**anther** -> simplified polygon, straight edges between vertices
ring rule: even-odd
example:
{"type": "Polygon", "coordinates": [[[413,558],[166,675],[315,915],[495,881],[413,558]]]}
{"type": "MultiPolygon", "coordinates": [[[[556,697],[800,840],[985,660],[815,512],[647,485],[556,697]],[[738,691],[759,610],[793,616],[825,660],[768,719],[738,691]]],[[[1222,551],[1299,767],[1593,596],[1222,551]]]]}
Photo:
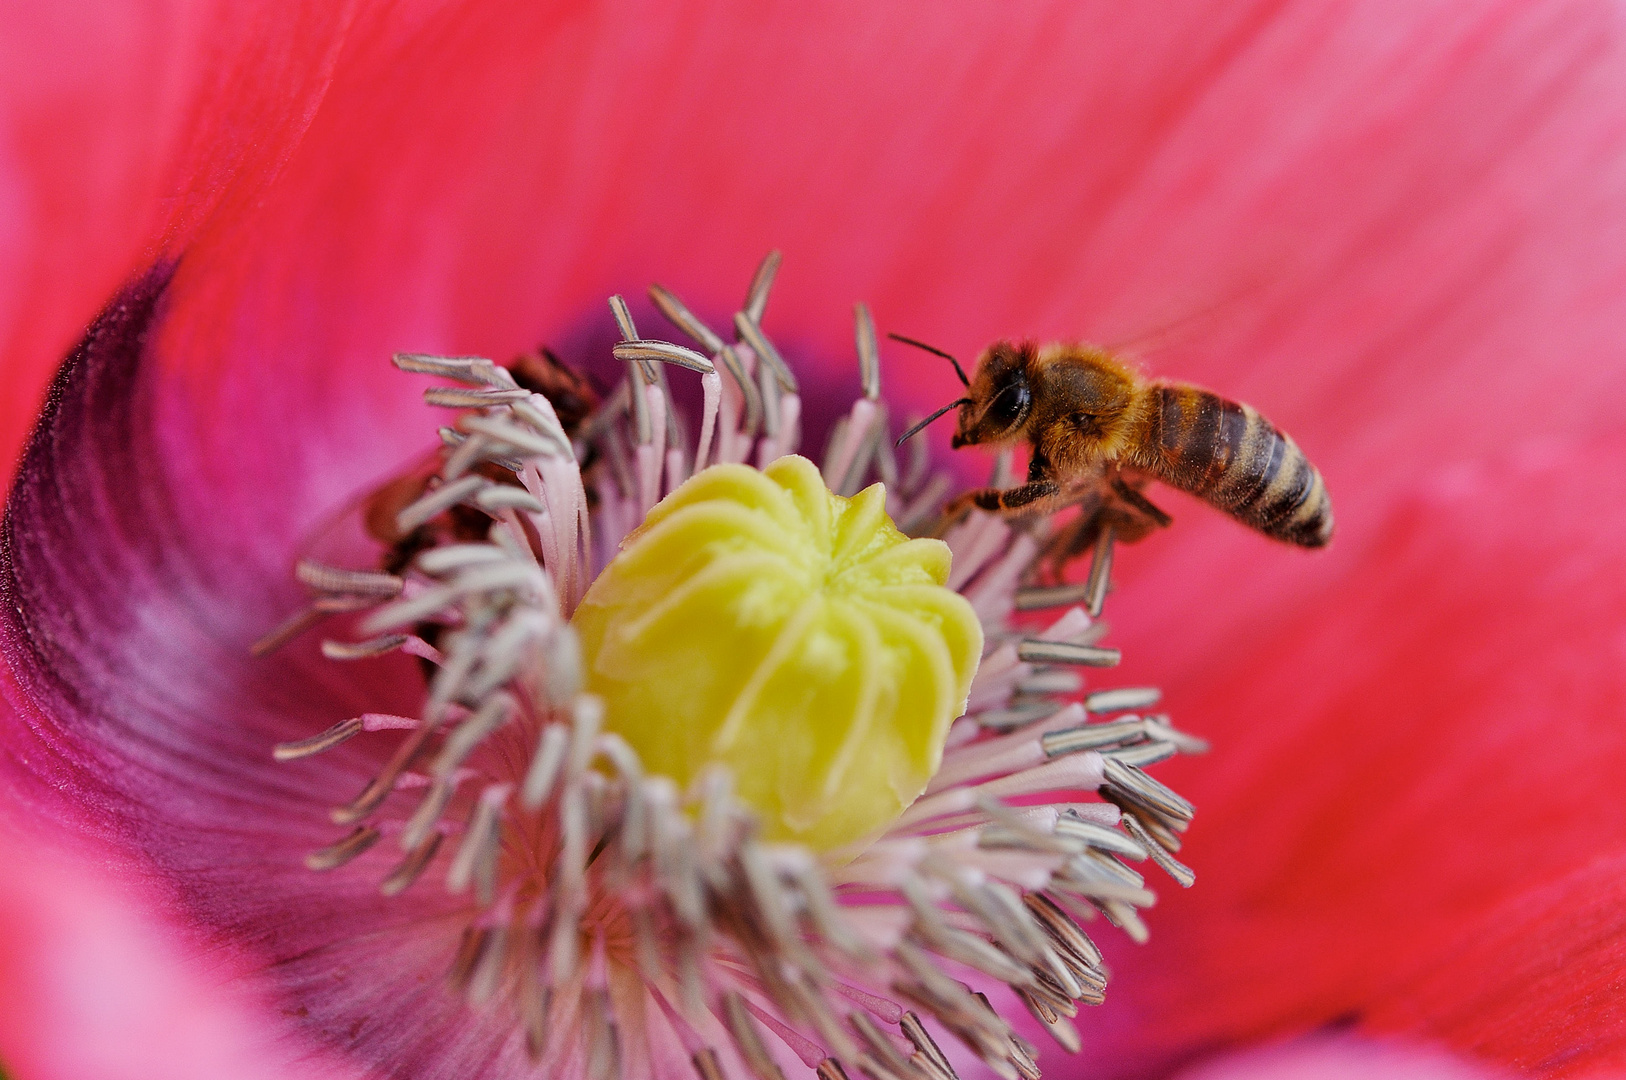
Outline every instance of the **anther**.
{"type": "Polygon", "coordinates": [[[872,401],[878,401],[881,396],[879,350],[875,324],[867,305],[859,302],[854,307],[855,341],[859,362],[861,383],[865,397],[872,401]]]}
{"type": "Polygon", "coordinates": [[[477,804],[474,816],[468,826],[463,840],[448,869],[447,890],[457,894],[466,890],[480,866],[493,856],[500,837],[502,807],[512,790],[512,785],[493,785],[483,792],[477,804]]]}
{"type": "Polygon", "coordinates": [[[1091,566],[1086,582],[1086,609],[1093,619],[1101,614],[1109,587],[1114,548],[1115,530],[1111,525],[1104,525],[1101,530],[1094,548],[1091,566]]]}
{"type": "Polygon", "coordinates": [[[706,1046],[695,1052],[690,1059],[698,1076],[703,1080],[729,1080],[722,1068],[716,1050],[711,1047],[706,1046]]]}
{"type": "MultiPolygon", "coordinates": [[[[467,414],[458,420],[458,428],[471,434],[477,433],[489,436],[501,446],[527,455],[553,457],[561,456],[561,441],[567,446],[568,440],[557,439],[546,436],[534,429],[541,425],[531,424],[529,429],[492,416],[467,414]]],[[[517,402],[509,408],[517,415],[523,415],[520,411],[534,409],[528,400],[517,402]]]]}
{"type": "Polygon", "coordinates": [[[782,253],[776,249],[768,252],[759,265],[748,288],[746,299],[743,306],[743,312],[752,322],[759,323],[763,317],[772,287],[782,260],[782,253]]]}
{"type": "Polygon", "coordinates": [[[608,303],[624,341],[630,342],[639,340],[639,336],[634,323],[629,309],[622,295],[617,294],[608,298],[608,303]]]}
{"type": "Polygon", "coordinates": [[[450,779],[440,778],[432,782],[426,795],[421,801],[400,836],[401,847],[408,852],[413,852],[424,846],[431,832],[437,825],[455,791],[455,785],[450,779]]]}
{"type": "Polygon", "coordinates": [[[530,397],[530,392],[522,389],[465,389],[450,387],[435,387],[425,390],[423,396],[426,403],[433,406],[452,408],[477,408],[510,403],[530,397]]]}
{"type": "Polygon", "coordinates": [[[295,567],[295,577],[302,583],[321,592],[352,594],[381,597],[394,597],[400,593],[404,583],[400,577],[382,572],[362,571],[333,567],[307,559],[301,559],[295,567]]]}
{"type": "Polygon", "coordinates": [[[250,649],[251,656],[262,657],[268,655],[322,621],[328,613],[313,605],[290,616],[270,632],[254,642],[250,649]]]}
{"type": "Polygon", "coordinates": [[[871,1018],[859,1011],[854,1011],[848,1014],[848,1023],[857,1033],[884,1067],[898,1077],[906,1076],[910,1070],[909,1064],[896,1047],[892,1045],[871,1018]]]}
{"type": "Polygon", "coordinates": [[[715,370],[713,364],[699,353],[679,345],[657,340],[634,340],[614,345],[612,351],[616,358],[624,361],[655,362],[670,363],[703,373],[710,373],[715,370]]]}
{"type": "Polygon", "coordinates": [[[1207,741],[1176,729],[1169,723],[1166,715],[1145,716],[1143,723],[1149,737],[1174,744],[1182,753],[1193,754],[1201,754],[1208,752],[1209,746],[1207,741]]]}
{"type": "Polygon", "coordinates": [[[322,641],[321,650],[324,657],[331,660],[345,661],[369,658],[382,655],[400,648],[410,637],[406,634],[387,634],[359,642],[347,642],[328,640],[322,641]]]}
{"type": "Polygon", "coordinates": [[[394,365],[403,372],[433,375],[458,379],[469,382],[482,382],[473,376],[472,371],[476,363],[491,363],[486,358],[471,356],[454,357],[415,353],[397,353],[391,358],[394,365]]]}
{"type": "Polygon", "coordinates": [[[1149,853],[1152,860],[1183,888],[1190,888],[1195,880],[1195,874],[1191,869],[1172,857],[1162,846],[1155,842],[1135,814],[1127,814],[1122,818],[1125,829],[1138,839],[1149,853]]]}
{"type": "Polygon", "coordinates": [[[1016,591],[1014,602],[1017,611],[1028,611],[1067,606],[1084,602],[1089,594],[1089,585],[1085,583],[1025,588],[1016,591]]]}
{"type": "Polygon", "coordinates": [[[320,753],[344,743],[362,731],[364,724],[362,718],[350,718],[336,724],[319,734],[305,739],[277,744],[273,750],[273,758],[279,762],[292,761],[320,753]]]}
{"type": "Polygon", "coordinates": [[[1179,753],[1179,749],[1171,742],[1151,741],[1146,743],[1103,750],[1103,756],[1112,758],[1125,764],[1141,768],[1169,759],[1179,753]]]}
{"type": "Polygon", "coordinates": [[[509,509],[516,509],[538,514],[546,512],[546,506],[537,498],[524,489],[508,485],[498,485],[485,488],[474,496],[473,501],[479,508],[496,513],[509,509]]]}
{"type": "Polygon", "coordinates": [[[1054,713],[1056,708],[1054,702],[1040,702],[1002,709],[984,711],[977,715],[977,721],[983,728],[994,731],[1005,731],[1017,728],[1054,713]]]}
{"type": "Polygon", "coordinates": [[[745,311],[736,312],[734,319],[736,329],[742,341],[751,348],[758,358],[772,373],[779,386],[787,393],[799,393],[799,387],[797,381],[776,348],[757,323],[745,311]]]}
{"type": "MultiPolygon", "coordinates": [[[[517,473],[523,470],[525,463],[517,458],[482,452],[482,460],[501,467],[511,472],[517,473]]],[[[471,437],[450,427],[442,426],[437,431],[444,445],[453,449],[467,445],[471,437]]],[[[448,460],[446,472],[450,473],[452,461],[448,460]]]]}
{"type": "Polygon", "coordinates": [[[1080,751],[1111,746],[1128,740],[1141,738],[1143,733],[1142,725],[1138,718],[1130,718],[1110,723],[1085,725],[1046,733],[1040,740],[1047,757],[1053,758],[1080,751]]]}
{"type": "Polygon", "coordinates": [[[724,346],[723,339],[687,308],[677,296],[659,284],[652,284],[647,292],[651,300],[667,319],[680,329],[711,355],[716,356],[724,346]]]}
{"type": "Polygon", "coordinates": [[[1103,963],[1102,954],[1090,939],[1046,892],[1025,894],[1024,901],[1049,935],[1051,940],[1061,951],[1063,956],[1072,958],[1084,969],[1099,971],[1103,963]]]}
{"type": "Polygon", "coordinates": [[[417,565],[424,573],[434,576],[445,575],[470,566],[506,561],[508,554],[492,543],[449,545],[428,550],[418,556],[417,565]]]}
{"type": "Polygon", "coordinates": [[[1061,815],[1053,828],[1058,835],[1077,839],[1094,849],[1140,861],[1148,857],[1148,851],[1136,840],[1110,827],[1093,822],[1086,821],[1070,812],[1061,815]]]}
{"type": "Polygon", "coordinates": [[[1051,695],[1075,693],[1082,688],[1083,682],[1082,677],[1076,672],[1064,669],[1037,669],[1030,675],[1018,681],[1015,687],[1016,692],[1020,694],[1040,694],[1051,695]]]}
{"type": "Polygon", "coordinates": [[[783,1073],[768,1051],[744,1002],[737,991],[729,990],[722,995],[721,1006],[722,1017],[742,1059],[757,1080],[785,1080],[783,1073]]]}
{"type": "Polygon", "coordinates": [[[307,854],[304,861],[307,868],[313,871],[326,871],[335,869],[344,865],[366,851],[380,839],[381,833],[373,826],[360,826],[336,843],[307,854]]]}
{"type": "Polygon", "coordinates": [[[1093,692],[1084,698],[1084,706],[1090,713],[1101,714],[1124,710],[1144,708],[1157,703],[1161,698],[1161,690],[1151,687],[1137,687],[1106,690],[1093,692]]]}
{"type": "Polygon", "coordinates": [[[399,776],[412,764],[425,747],[434,728],[426,724],[417,729],[404,741],[379,775],[368,784],[352,803],[333,810],[330,815],[335,824],[343,825],[354,824],[371,814],[391,793],[399,776]]]}
{"type": "Polygon", "coordinates": [[[427,493],[400,511],[396,518],[397,528],[403,533],[407,533],[454,506],[490,483],[483,478],[471,475],[444,484],[427,493]]]}
{"type": "Polygon", "coordinates": [[[1103,898],[1093,901],[1100,911],[1115,925],[1122,929],[1131,940],[1137,944],[1145,944],[1149,939],[1149,931],[1133,905],[1121,900],[1103,898]]]}
{"type": "Polygon", "coordinates": [[[1171,825],[1184,829],[1185,824],[1172,822],[1149,811],[1131,805],[1123,812],[1137,817],[1141,824],[1161,848],[1172,853],[1181,851],[1182,843],[1171,825]]]}
{"type": "Polygon", "coordinates": [[[1027,639],[1018,644],[1018,659],[1031,663],[1059,663],[1098,667],[1114,667],[1121,661],[1121,653],[1119,649],[1033,639],[1027,639]]]}
{"type": "Polygon", "coordinates": [[[1194,817],[1194,809],[1190,803],[1167,787],[1134,767],[1111,759],[1103,759],[1103,774],[1106,782],[1103,786],[1103,793],[1120,795],[1136,805],[1144,807],[1182,827],[1194,817]]]}
{"type": "Polygon", "coordinates": [[[905,1036],[914,1046],[919,1054],[928,1060],[944,1075],[958,1080],[950,1062],[924,1027],[917,1015],[911,1011],[906,1011],[900,1023],[901,1030],[905,1036]]]}
{"type": "Polygon", "coordinates": [[[527,399],[516,402],[510,406],[511,413],[556,447],[558,451],[557,456],[574,461],[574,448],[562,425],[548,400],[541,395],[533,394],[527,399]]]}
{"type": "Polygon", "coordinates": [[[569,740],[568,725],[560,723],[548,726],[543,732],[522,788],[522,803],[529,808],[540,807],[551,794],[565,761],[566,752],[569,740]]]}
{"type": "Polygon", "coordinates": [[[384,880],[379,887],[384,896],[394,896],[406,890],[417,880],[437,852],[443,839],[443,834],[435,832],[427,842],[408,854],[384,880]]]}

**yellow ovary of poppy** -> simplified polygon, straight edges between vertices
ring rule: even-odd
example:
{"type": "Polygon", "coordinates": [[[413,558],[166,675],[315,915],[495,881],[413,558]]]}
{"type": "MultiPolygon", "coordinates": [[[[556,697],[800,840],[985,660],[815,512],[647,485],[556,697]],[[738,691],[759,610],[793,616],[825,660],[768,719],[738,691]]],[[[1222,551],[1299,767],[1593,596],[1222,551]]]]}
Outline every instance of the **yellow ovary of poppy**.
{"type": "Polygon", "coordinates": [[[790,455],[761,470],[735,464],[715,466],[692,477],[656,506],[589,590],[574,617],[587,660],[587,689],[605,700],[607,725],[638,750],[646,768],[686,785],[712,762],[728,766],[738,795],[761,815],[765,836],[828,850],[860,841],[884,828],[922,792],[939,763],[948,726],[962,712],[982,649],[981,626],[968,601],[946,587],[951,553],[941,540],[908,538],[885,513],[885,489],[878,483],[848,499],[831,493],[810,460],[790,455]]]}

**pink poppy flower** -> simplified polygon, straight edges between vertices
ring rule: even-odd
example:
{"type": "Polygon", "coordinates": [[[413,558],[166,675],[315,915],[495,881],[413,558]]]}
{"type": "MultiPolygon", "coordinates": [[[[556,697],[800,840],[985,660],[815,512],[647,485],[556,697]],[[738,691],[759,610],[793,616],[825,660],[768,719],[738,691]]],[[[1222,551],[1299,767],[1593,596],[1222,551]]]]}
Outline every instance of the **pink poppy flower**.
{"type": "MultiPolygon", "coordinates": [[[[782,17],[633,5],[612,9],[196,5],[8,11],[0,156],[0,332],[10,389],[0,405],[0,453],[17,462],[0,565],[0,732],[8,814],[142,882],[159,948],[120,962],[122,972],[175,963],[243,987],[274,1068],[324,1055],[397,1076],[431,1075],[406,1052],[424,1030],[446,1035],[435,1067],[478,1066],[509,1033],[414,973],[446,967],[447,937],[358,878],[315,877],[299,861],[330,838],[320,811],[338,775],[297,775],[270,762],[269,746],[357,712],[413,705],[386,676],[327,667],[308,653],[255,662],[245,649],[290,604],[289,557],[332,508],[421,448],[421,406],[380,361],[401,348],[508,356],[545,338],[572,356],[608,345],[602,297],[662,279],[702,311],[730,311],[741,277],[770,246],[786,250],[774,333],[824,363],[803,375],[811,429],[851,399],[849,304],[867,300],[883,325],[968,355],[999,335],[1127,341],[1156,370],[1256,403],[1311,452],[1339,501],[1340,540],[1317,558],[1274,547],[1188,500],[1170,499],[1178,526],[1120,555],[1112,614],[1126,679],[1163,685],[1171,711],[1217,751],[1168,775],[1202,810],[1183,855],[1202,880],[1157,908],[1148,945],[1109,949],[1114,995],[1081,1018],[1085,1056],[1046,1055],[1064,1075],[1156,1075],[1222,1047],[1335,1023],[1446,1045],[1469,1057],[1548,1075],[1588,1075],[1626,1060],[1618,991],[1626,824],[1610,784],[1626,761],[1621,633],[1626,592],[1613,568],[1626,531],[1626,437],[1621,434],[1623,43],[1612,7],[1575,2],[1486,8],[1197,4],[1126,14],[1119,5],[890,14],[865,8],[782,17]],[[133,281],[47,399],[44,383],[104,301],[133,281]]],[[[895,402],[929,409],[956,389],[936,360],[893,350],[884,375],[895,402]]],[[[0,1053],[67,1044],[71,1031],[44,1021],[0,1053]]]]}

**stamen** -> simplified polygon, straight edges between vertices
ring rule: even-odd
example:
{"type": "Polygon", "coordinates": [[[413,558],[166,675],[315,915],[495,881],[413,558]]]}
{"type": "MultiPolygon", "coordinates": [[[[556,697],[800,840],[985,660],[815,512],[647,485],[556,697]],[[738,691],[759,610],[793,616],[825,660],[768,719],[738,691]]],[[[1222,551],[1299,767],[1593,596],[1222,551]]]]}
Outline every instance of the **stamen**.
{"type": "Polygon", "coordinates": [[[1142,768],[1168,759],[1180,752],[1172,743],[1158,742],[1149,742],[1138,745],[1112,748],[1102,751],[1103,755],[1128,765],[1142,768]]]}
{"type": "Polygon", "coordinates": [[[1143,708],[1156,704],[1161,698],[1161,692],[1158,688],[1148,687],[1135,687],[1092,692],[1084,698],[1084,708],[1091,713],[1100,714],[1143,708]]]}
{"type": "Polygon", "coordinates": [[[443,387],[425,389],[423,396],[426,403],[435,406],[451,408],[476,408],[510,403],[522,400],[529,396],[529,391],[521,389],[489,389],[471,390],[443,387]]]}
{"type": "Polygon", "coordinates": [[[1032,640],[1025,640],[1018,645],[1017,654],[1021,661],[1033,663],[1059,663],[1098,667],[1114,667],[1121,661],[1121,652],[1117,649],[1067,643],[1032,640]]]}
{"type": "MultiPolygon", "coordinates": [[[[1005,982],[1065,1050],[1078,1051],[1077,1009],[1105,1000],[1102,955],[1078,924],[1099,914],[1139,941],[1154,894],[1128,862],[1152,861],[1184,887],[1194,875],[1174,857],[1194,809],[1139,768],[1207,744],[1142,711],[1160,699],[1151,687],[1083,691],[1081,668],[1116,665],[1119,650],[1099,645],[1114,539],[1103,529],[1088,580],[1080,585],[1018,587],[1038,573],[1045,521],[1020,527],[977,511],[948,529],[950,581],[982,623],[987,653],[924,794],[872,839],[830,853],[762,841],[765,818],[741,800],[746,777],[714,764],[685,791],[654,767],[619,717],[582,689],[596,652],[571,612],[647,510],[709,462],[774,461],[797,446],[801,407],[794,376],[761,325],[780,258],[773,252],[758,268],[728,344],[666,289],[651,286],[650,299],[700,350],[640,337],[622,297],[610,298],[628,377],[595,413],[565,426],[549,397],[519,388],[508,370],[484,358],[397,354],[397,368],[456,382],[425,391],[428,404],[469,410],[441,430],[440,467],[394,522],[429,545],[377,571],[302,561],[295,575],[313,594],[309,604],[256,646],[269,650],[335,613],[360,610],[363,640],[323,642],[325,655],[352,661],[398,649],[434,662],[421,717],[367,713],[272,750],[279,762],[308,758],[365,733],[402,732],[385,765],[352,802],[331,812],[346,835],[306,858],[312,870],[336,870],[396,833],[404,855],[379,885],[388,896],[407,890],[430,868],[467,906],[469,922],[449,967],[452,986],[474,1006],[508,993],[529,1057],[545,1073],[571,1066],[594,1080],[667,1055],[655,1045],[676,1042],[704,1080],[724,1080],[723,1046],[754,1080],[787,1080],[765,1042],[769,1031],[824,1080],[958,1080],[928,1025],[953,1034],[999,1077],[1036,1077],[1035,1052],[961,977],[1005,982]],[[694,444],[671,402],[666,364],[700,372],[705,406],[694,444]],[[1067,608],[1039,633],[1011,625],[1010,612],[1067,608]],[[581,463],[598,459],[597,505],[589,516],[581,463]],[[1103,802],[1065,802],[1093,789],[1103,802]]],[[[866,304],[855,305],[853,329],[863,393],[833,431],[820,473],[839,496],[881,479],[895,524],[908,533],[929,529],[952,484],[917,440],[902,475],[889,443],[875,326],[866,304]]]]}
{"type": "Polygon", "coordinates": [[[667,319],[698,343],[706,353],[715,356],[724,349],[724,341],[687,308],[677,296],[659,284],[652,284],[647,292],[651,300],[667,319]]]}
{"type": "Polygon", "coordinates": [[[441,753],[434,763],[433,774],[438,778],[448,778],[470,753],[493,732],[508,722],[517,709],[517,703],[507,693],[498,693],[485,703],[473,714],[457,726],[446,740],[441,753]]]}
{"type": "Polygon", "coordinates": [[[855,342],[859,360],[861,383],[865,397],[872,401],[879,401],[881,392],[879,350],[874,321],[866,304],[858,303],[854,306],[855,320],[855,342]]]}
{"type": "Polygon", "coordinates": [[[1050,732],[1044,735],[1041,741],[1047,757],[1055,757],[1084,750],[1098,749],[1114,745],[1128,740],[1141,738],[1144,734],[1143,724],[1138,717],[1131,717],[1122,720],[1104,724],[1089,724],[1078,727],[1050,732]]]}
{"type": "Polygon", "coordinates": [[[1020,611],[1029,611],[1073,605],[1085,602],[1091,594],[1089,582],[1067,585],[1025,588],[1017,591],[1015,595],[1015,610],[1020,611]]]}
{"type": "Polygon", "coordinates": [[[757,322],[746,311],[736,312],[734,319],[736,329],[741,339],[765,365],[772,373],[779,387],[786,393],[800,393],[796,379],[771,341],[763,332],[757,322]]]}
{"type": "Polygon", "coordinates": [[[249,649],[253,657],[262,657],[268,655],[314,626],[325,618],[327,613],[313,605],[290,616],[270,632],[254,642],[249,649]]]}
{"type": "Polygon", "coordinates": [[[1139,840],[1154,862],[1185,889],[1194,885],[1195,875],[1192,870],[1173,858],[1161,845],[1155,842],[1149,833],[1134,814],[1126,814],[1123,819],[1124,828],[1139,840]]]}
{"type": "Polygon", "coordinates": [[[712,363],[695,351],[675,344],[656,340],[634,340],[616,344],[613,348],[613,354],[622,361],[655,362],[670,363],[703,373],[715,371],[712,363]]]}
{"type": "Polygon", "coordinates": [[[387,634],[360,642],[345,642],[326,640],[322,642],[321,649],[325,658],[332,660],[355,660],[379,656],[398,649],[410,639],[408,634],[387,634]]]}
{"type": "Polygon", "coordinates": [[[1108,786],[1103,792],[1124,798],[1139,807],[1149,810],[1168,821],[1179,823],[1177,827],[1182,829],[1191,819],[1195,811],[1191,804],[1163,785],[1133,766],[1109,759],[1103,759],[1103,774],[1108,786]]]}
{"type": "Polygon", "coordinates": [[[922,1024],[919,1017],[914,1012],[905,1012],[901,1022],[901,1027],[904,1034],[915,1047],[919,1055],[942,1076],[955,1080],[959,1080],[947,1057],[941,1050],[922,1024]]]}
{"type": "Polygon", "coordinates": [[[1090,570],[1086,580],[1086,607],[1092,617],[1100,616],[1106,595],[1110,588],[1110,576],[1113,558],[1115,531],[1112,525],[1104,525],[1095,543],[1090,570]]]}
{"type": "Polygon", "coordinates": [[[334,844],[311,853],[305,859],[306,868],[315,871],[327,871],[341,867],[367,850],[380,839],[381,834],[377,828],[370,826],[359,826],[344,838],[334,844]]]}
{"type": "MultiPolygon", "coordinates": [[[[772,441],[779,433],[781,425],[781,396],[782,385],[776,377],[770,365],[765,361],[763,353],[752,349],[752,354],[758,361],[755,368],[758,394],[763,406],[763,428],[767,438],[764,442],[771,445],[772,441]]],[[[765,466],[767,462],[759,459],[759,467],[765,466]]]]}
{"type": "Polygon", "coordinates": [[[315,590],[323,592],[387,598],[399,595],[404,581],[396,575],[378,572],[349,570],[325,565],[308,559],[301,559],[294,570],[296,579],[315,590]]]}
{"type": "Polygon", "coordinates": [[[534,456],[569,456],[569,444],[560,431],[556,436],[551,432],[544,434],[548,427],[556,427],[557,423],[549,425],[540,414],[532,413],[534,406],[525,398],[513,403],[512,414],[529,419],[527,412],[536,417],[530,425],[531,430],[494,417],[469,414],[459,419],[458,426],[465,431],[490,436],[498,444],[489,452],[497,454],[518,453],[534,456]]]}
{"type": "Polygon", "coordinates": [[[1207,741],[1189,735],[1176,729],[1169,724],[1167,716],[1146,716],[1142,723],[1149,737],[1170,743],[1176,746],[1181,753],[1202,754],[1207,752],[1209,748],[1207,741]]]}
{"type": "Polygon", "coordinates": [[[279,762],[288,762],[320,753],[343,743],[363,731],[363,722],[359,717],[339,722],[320,734],[302,740],[280,743],[273,750],[273,758],[279,762]]]}
{"type": "Polygon", "coordinates": [[[430,491],[400,511],[396,517],[396,525],[402,534],[408,533],[487,486],[490,482],[479,476],[465,476],[430,491]]]}
{"type": "Polygon", "coordinates": [[[702,1048],[694,1053],[690,1058],[697,1075],[703,1080],[730,1080],[723,1070],[719,1061],[716,1050],[708,1046],[702,1048]]]}
{"type": "Polygon", "coordinates": [[[782,253],[776,249],[770,251],[760,263],[749,286],[742,313],[754,323],[759,323],[762,319],[773,284],[782,260],[782,253]]]}
{"type": "MultiPolygon", "coordinates": [[[[497,784],[487,788],[476,803],[476,811],[447,873],[447,887],[450,892],[459,893],[467,889],[479,869],[490,866],[494,869],[495,854],[501,838],[500,819],[503,805],[514,788],[509,784],[497,784]]],[[[482,906],[491,902],[482,896],[482,906]]]]}
{"type": "Polygon", "coordinates": [[[763,1043],[748,1009],[738,992],[730,990],[722,996],[722,1017],[741,1058],[756,1080],[784,1080],[783,1074],[763,1043]]]}
{"type": "Polygon", "coordinates": [[[513,386],[511,379],[505,379],[506,372],[499,374],[496,365],[486,358],[473,356],[443,356],[415,353],[395,353],[392,359],[395,366],[404,372],[434,375],[451,378],[474,385],[513,386]]]}
{"type": "Polygon", "coordinates": [[[437,852],[443,839],[443,834],[437,832],[433,834],[429,840],[407,855],[381,884],[380,889],[385,896],[396,896],[411,886],[424,871],[437,852]]]}
{"type": "Polygon", "coordinates": [[[742,434],[747,438],[752,437],[763,423],[765,410],[760,392],[750,375],[736,349],[725,343],[719,351],[718,355],[734,381],[734,385],[741,391],[746,407],[746,416],[742,434]]]}

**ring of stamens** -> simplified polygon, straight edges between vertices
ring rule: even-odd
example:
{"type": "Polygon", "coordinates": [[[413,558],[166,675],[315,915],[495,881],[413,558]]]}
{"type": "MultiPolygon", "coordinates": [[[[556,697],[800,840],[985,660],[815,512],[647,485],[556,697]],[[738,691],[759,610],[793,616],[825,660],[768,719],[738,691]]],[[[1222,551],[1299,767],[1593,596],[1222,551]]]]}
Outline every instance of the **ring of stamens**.
{"type": "MultiPolygon", "coordinates": [[[[1152,862],[1184,887],[1194,875],[1174,857],[1194,808],[1143,770],[1169,756],[1206,749],[1159,714],[1153,688],[1082,690],[1081,668],[1114,666],[1119,653],[1099,644],[1113,537],[1105,531],[1084,586],[1029,586],[1046,521],[1021,531],[980,512],[942,532],[955,555],[951,580],[982,618],[987,645],[970,697],[927,792],[866,849],[825,854],[759,841],[753,811],[734,797],[727,772],[713,768],[689,791],[648,770],[582,689],[581,657],[568,620],[594,574],[660,496],[709,462],[771,461],[795,449],[801,412],[795,377],[761,326],[779,258],[775,252],[756,273],[728,344],[666,289],[652,287],[651,299],[700,350],[641,337],[620,297],[611,299],[627,376],[596,414],[568,433],[546,396],[521,387],[508,370],[484,358],[396,355],[397,368],[452,381],[424,392],[429,405],[459,410],[435,475],[395,521],[407,533],[462,507],[490,521],[484,538],[429,545],[399,574],[302,562],[297,570],[311,603],[259,644],[272,649],[332,615],[360,613],[361,640],[323,642],[329,658],[353,662],[403,650],[434,670],[420,716],[367,713],[275,749],[277,760],[296,761],[364,735],[393,743],[381,769],[332,819],[347,831],[306,860],[312,871],[334,872],[379,846],[395,848],[380,888],[399,894],[433,869],[453,893],[470,895],[470,919],[450,968],[452,984],[473,1003],[506,994],[516,1007],[531,1056],[546,1070],[577,1061],[587,1077],[614,1077],[654,1050],[626,1044],[625,1030],[681,1046],[699,1076],[777,1078],[786,1051],[822,1077],[951,1078],[955,1071],[927,1024],[955,1037],[1004,1078],[1037,1077],[1036,1052],[961,975],[1008,986],[1065,1050],[1078,1050],[1077,1005],[1104,1001],[1103,957],[1079,924],[1100,915],[1139,942],[1148,934],[1139,912],[1155,900],[1133,863],[1152,862]],[[705,407],[696,445],[684,444],[665,365],[700,372],[705,407]],[[645,1014],[634,1027],[619,1022],[612,986],[639,986],[645,1014]],[[599,454],[592,514],[579,461],[590,444],[599,454]],[[1067,610],[1037,630],[1012,623],[1012,611],[1067,610]]],[[[854,319],[863,395],[833,429],[821,470],[830,489],[850,496],[873,474],[886,484],[891,517],[912,535],[944,527],[935,514],[952,487],[915,441],[905,464],[894,459],[873,320],[861,304],[854,319]]]]}

